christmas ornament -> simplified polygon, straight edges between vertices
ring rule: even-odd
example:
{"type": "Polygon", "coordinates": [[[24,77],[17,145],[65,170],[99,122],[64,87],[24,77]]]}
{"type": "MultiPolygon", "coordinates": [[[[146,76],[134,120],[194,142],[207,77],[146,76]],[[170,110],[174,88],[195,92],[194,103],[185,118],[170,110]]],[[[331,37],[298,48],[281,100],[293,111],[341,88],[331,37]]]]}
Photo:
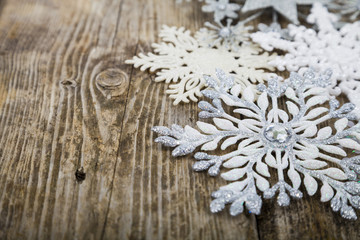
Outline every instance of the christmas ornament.
{"type": "Polygon", "coordinates": [[[245,13],[251,11],[272,7],[275,11],[279,13],[285,17],[290,21],[297,24],[299,23],[298,20],[297,5],[310,5],[316,2],[329,2],[329,0],[275,0],[277,1],[271,0],[247,0],[241,11],[245,13]]]}
{"type": "MultiPolygon", "coordinates": [[[[274,75],[264,71],[264,69],[273,71],[274,67],[269,66],[268,62],[274,59],[276,55],[271,55],[262,52],[261,48],[255,45],[245,38],[240,38],[240,36],[230,34],[227,36],[233,40],[227,40],[226,34],[222,35],[221,30],[203,30],[196,33],[194,38],[191,33],[183,28],[170,27],[164,26],[159,35],[164,42],[152,45],[156,54],[150,53],[147,55],[141,53],[138,57],[126,61],[126,63],[139,67],[142,72],[148,69],[152,72],[159,70],[156,74],[155,81],[160,82],[172,83],[167,91],[174,100],[175,105],[181,102],[197,101],[198,97],[202,96],[201,90],[206,87],[206,83],[202,76],[205,74],[215,76],[215,69],[218,65],[228,73],[232,73],[235,79],[236,83],[247,86],[257,82],[264,82],[269,76],[274,75]],[[216,38],[221,36],[222,40],[216,40],[216,38]],[[236,44],[238,44],[236,51],[234,50],[236,44]]],[[[247,27],[240,31],[245,32],[247,27]]]]}
{"type": "MultiPolygon", "coordinates": [[[[318,31],[302,26],[288,25],[289,33],[293,40],[283,39],[279,33],[273,32],[263,33],[265,32],[258,32],[251,35],[253,41],[260,44],[265,50],[270,51],[274,49],[279,49],[287,52],[286,56],[279,56],[275,59],[269,62],[270,65],[275,66],[280,70],[297,71],[300,69],[310,67],[319,71],[323,71],[329,68],[333,69],[332,83],[329,89],[334,94],[340,93],[336,86],[339,86],[342,91],[347,95],[350,101],[360,107],[360,57],[360,21],[344,25],[341,29],[337,30],[334,25],[338,19],[336,15],[329,13],[327,9],[320,4],[314,4],[308,19],[308,23],[314,23],[318,26],[318,31]]],[[[360,117],[360,109],[358,113],[360,117]]]]}
{"type": "Polygon", "coordinates": [[[155,141],[169,147],[175,147],[171,154],[175,157],[186,155],[195,151],[196,163],[192,166],[195,171],[208,171],[210,176],[218,176],[221,166],[230,170],[221,174],[222,178],[232,182],[212,194],[214,199],[209,207],[213,213],[224,209],[225,204],[231,204],[230,211],[231,215],[237,215],[244,211],[245,206],[251,213],[259,214],[262,204],[261,191],[264,198],[272,198],[277,194],[277,203],[282,207],[290,204],[290,196],[297,199],[303,196],[299,188],[302,181],[309,195],[315,195],[321,183],[321,202],[331,201],[331,206],[334,211],[340,211],[341,216],[347,219],[356,219],[357,217],[353,207],[360,208],[360,184],[357,177],[360,172],[360,156],[348,154],[346,150],[360,149],[360,122],[349,126],[349,121],[354,119],[352,112],[355,105],[348,103],[339,108],[339,102],[330,98],[325,88],[330,82],[331,71],[318,75],[310,69],[302,75],[293,73],[284,84],[275,79],[268,81],[268,87],[260,83],[258,88],[262,93],[256,101],[252,90],[248,87],[240,94],[242,87],[234,82],[234,78],[226,76],[223,71],[217,70],[218,81],[209,76],[205,78],[210,89],[201,91],[207,98],[211,99],[211,103],[203,101],[199,103],[199,108],[203,110],[199,115],[200,118],[209,118],[213,120],[213,124],[198,121],[197,125],[201,132],[189,126],[181,127],[175,124],[171,128],[154,126],[153,131],[160,135],[155,141]],[[234,145],[236,150],[227,151],[222,155],[214,155],[204,152],[218,149],[225,150],[234,145]],[[271,186],[268,179],[276,177],[270,175],[269,168],[277,169],[277,183],[271,186]],[[279,103],[286,96],[286,109],[279,103]],[[223,105],[230,106],[233,111],[229,112],[224,109],[223,105]],[[331,126],[323,126],[324,122],[329,122],[331,126]],[[196,148],[201,148],[200,153],[196,148]]]}

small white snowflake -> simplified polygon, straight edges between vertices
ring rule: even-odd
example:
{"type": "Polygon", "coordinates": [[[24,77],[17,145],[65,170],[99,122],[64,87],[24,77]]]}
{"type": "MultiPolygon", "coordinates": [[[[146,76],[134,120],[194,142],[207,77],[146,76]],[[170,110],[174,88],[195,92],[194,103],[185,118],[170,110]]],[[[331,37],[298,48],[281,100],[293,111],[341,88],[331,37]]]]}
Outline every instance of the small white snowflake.
{"type": "Polygon", "coordinates": [[[248,31],[254,29],[249,26],[244,26],[243,22],[239,22],[235,25],[231,25],[232,21],[231,19],[227,19],[227,23],[228,24],[224,25],[220,22],[216,23],[218,25],[215,25],[209,22],[206,22],[205,25],[208,28],[201,28],[196,34],[196,38],[200,40],[205,43],[207,43],[210,48],[217,47],[215,48],[220,48],[224,46],[230,50],[234,51],[238,51],[240,46],[242,42],[249,42],[250,35],[248,31]]]}
{"type": "MultiPolygon", "coordinates": [[[[174,100],[175,105],[181,102],[197,101],[197,97],[202,97],[201,91],[206,85],[203,74],[215,76],[215,69],[217,65],[234,76],[237,83],[247,86],[257,82],[263,82],[269,78],[272,74],[264,71],[264,69],[272,71],[276,69],[267,63],[275,58],[276,54],[270,55],[257,46],[250,42],[238,40],[234,42],[239,46],[236,47],[237,51],[233,49],[229,49],[226,39],[213,43],[218,34],[217,30],[202,30],[197,32],[194,38],[189,31],[182,28],[164,26],[159,35],[164,42],[152,45],[156,54],[150,53],[147,55],[141,53],[138,57],[126,61],[126,63],[139,67],[142,72],[149,68],[151,72],[159,70],[156,74],[155,81],[164,81],[167,83],[172,83],[167,91],[174,100]]],[[[231,48],[236,48],[233,44],[231,48]]],[[[233,37],[232,33],[229,37],[233,37]]]]}
{"type": "Polygon", "coordinates": [[[280,56],[270,62],[270,65],[275,66],[280,70],[297,71],[302,68],[310,67],[320,71],[330,68],[333,70],[332,84],[331,88],[334,94],[339,94],[339,91],[333,88],[338,85],[343,92],[346,93],[350,101],[360,107],[360,56],[360,21],[345,25],[338,31],[334,26],[338,19],[336,15],[329,13],[327,9],[320,4],[314,4],[308,19],[308,23],[315,23],[319,29],[318,31],[302,26],[288,25],[289,33],[293,40],[282,39],[280,34],[275,32],[259,32],[252,34],[253,41],[260,44],[265,50],[271,51],[274,49],[279,49],[287,52],[286,56],[280,56]]]}
{"type": "Polygon", "coordinates": [[[227,17],[232,18],[237,18],[238,14],[234,11],[236,11],[240,10],[241,6],[238,4],[233,3],[229,3],[229,0],[206,0],[206,5],[202,7],[202,11],[205,12],[214,12],[214,20],[216,21],[220,21],[227,17]]]}
{"type": "Polygon", "coordinates": [[[252,89],[246,88],[241,95],[241,86],[234,83],[232,77],[227,77],[224,72],[217,70],[219,81],[206,76],[208,85],[212,88],[203,91],[204,95],[212,100],[212,103],[201,101],[198,107],[203,110],[199,115],[200,118],[212,118],[214,125],[200,121],[196,123],[201,132],[189,126],[181,127],[175,124],[171,128],[154,126],[153,130],[160,135],[155,141],[170,147],[175,147],[171,154],[176,157],[186,155],[201,147],[201,151],[212,151],[219,148],[223,151],[232,149],[219,156],[197,151],[194,157],[198,160],[193,166],[194,171],[207,170],[211,176],[219,175],[221,166],[232,170],[221,174],[222,178],[232,182],[213,193],[214,199],[210,207],[212,212],[222,211],[226,204],[231,204],[230,213],[236,215],[244,211],[244,205],[252,213],[259,214],[262,202],[259,192],[263,192],[265,198],[271,198],[279,191],[277,201],[280,206],[287,206],[291,202],[288,194],[295,198],[301,198],[302,194],[299,189],[302,180],[309,195],[315,195],[320,181],[322,185],[321,190],[321,202],[331,201],[331,206],[334,211],[340,210],[342,217],[349,219],[357,219],[356,214],[352,206],[360,209],[360,184],[358,180],[360,172],[360,156],[349,152],[353,149],[360,150],[360,123],[354,124],[353,104],[348,103],[339,108],[339,102],[331,98],[325,88],[330,82],[331,71],[318,76],[311,70],[301,75],[292,73],[290,78],[283,83],[275,79],[270,80],[267,87],[261,83],[258,88],[262,93],[256,101],[252,89]],[[271,186],[268,180],[270,176],[269,167],[276,169],[277,183],[271,186]],[[282,99],[286,99],[286,107],[280,104],[282,99]],[[292,186],[288,183],[285,174],[290,179],[292,186]],[[322,126],[326,122],[330,122],[330,126],[322,126]],[[233,109],[231,114],[228,110],[229,106],[233,109]]]}
{"type": "Polygon", "coordinates": [[[257,13],[243,20],[237,22],[236,25],[232,25],[233,19],[226,19],[227,24],[223,25],[221,21],[217,21],[213,24],[209,22],[205,22],[205,26],[208,28],[201,28],[196,34],[196,38],[203,42],[207,43],[209,47],[216,47],[218,48],[224,46],[232,51],[238,51],[241,44],[244,43],[248,44],[250,36],[249,31],[254,29],[252,26],[245,26],[245,24],[251,21],[260,15],[260,13],[257,13]]]}

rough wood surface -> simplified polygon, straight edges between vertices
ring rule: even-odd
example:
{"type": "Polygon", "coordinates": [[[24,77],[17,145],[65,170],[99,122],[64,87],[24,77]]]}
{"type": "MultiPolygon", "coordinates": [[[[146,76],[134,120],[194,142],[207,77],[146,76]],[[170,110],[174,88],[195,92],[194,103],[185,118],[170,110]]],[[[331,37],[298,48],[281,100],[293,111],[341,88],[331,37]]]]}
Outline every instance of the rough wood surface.
{"type": "Polygon", "coordinates": [[[0,0],[0,239],[346,239],[360,239],[359,221],[353,222],[345,221],[337,214],[332,212],[329,205],[320,203],[318,195],[299,201],[293,201],[290,207],[280,208],[272,201],[264,201],[263,214],[257,217],[246,214],[233,218],[225,211],[215,216],[209,212],[210,193],[223,183],[218,179],[209,178],[205,173],[194,174],[191,169],[192,162],[190,157],[174,160],[169,151],[154,143],[150,129],[153,125],[177,123],[182,124],[195,124],[198,111],[195,103],[173,106],[171,101],[165,94],[166,85],[151,81],[151,76],[124,64],[125,60],[142,51],[150,51],[150,43],[156,41],[158,32],[162,24],[181,26],[194,30],[199,28],[210,15],[202,15],[198,1],[177,6],[173,0],[0,0]]]}

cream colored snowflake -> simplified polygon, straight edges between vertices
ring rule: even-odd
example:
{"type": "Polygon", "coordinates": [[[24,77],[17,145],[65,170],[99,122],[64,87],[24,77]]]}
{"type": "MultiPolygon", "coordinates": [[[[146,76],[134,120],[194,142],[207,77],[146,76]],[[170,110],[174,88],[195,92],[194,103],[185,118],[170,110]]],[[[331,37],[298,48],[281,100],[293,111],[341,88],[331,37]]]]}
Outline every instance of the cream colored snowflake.
{"type": "MultiPolygon", "coordinates": [[[[266,70],[272,71],[275,69],[267,63],[275,58],[276,54],[269,55],[256,45],[247,40],[238,41],[238,46],[236,51],[232,48],[229,49],[226,37],[234,38],[235,35],[231,33],[225,36],[220,36],[221,29],[216,29],[198,32],[193,38],[190,31],[182,28],[163,26],[159,35],[162,40],[161,43],[152,45],[155,53],[149,53],[146,55],[142,53],[132,59],[125,62],[128,64],[133,64],[136,68],[140,67],[141,72],[149,69],[151,73],[157,71],[155,81],[159,82],[164,81],[171,84],[167,92],[174,101],[175,105],[181,102],[197,101],[198,97],[202,97],[201,90],[207,86],[202,75],[208,75],[215,76],[215,68],[220,68],[234,77],[236,83],[245,86],[258,82],[262,83],[274,74],[264,71],[266,70]],[[214,34],[219,34],[219,38],[224,37],[223,41],[217,40],[217,44],[211,44],[208,40],[214,38],[214,34]],[[209,34],[208,38],[204,35],[209,34]]],[[[232,42],[237,40],[231,40],[232,42]]]]}

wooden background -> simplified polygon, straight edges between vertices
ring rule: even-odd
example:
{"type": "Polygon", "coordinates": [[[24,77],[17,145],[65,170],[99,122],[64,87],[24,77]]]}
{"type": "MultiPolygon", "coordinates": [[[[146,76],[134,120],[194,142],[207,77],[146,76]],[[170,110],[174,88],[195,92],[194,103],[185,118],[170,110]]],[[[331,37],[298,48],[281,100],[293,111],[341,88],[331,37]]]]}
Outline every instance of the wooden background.
{"type": "MultiPolygon", "coordinates": [[[[296,201],[292,200],[290,207],[282,208],[276,205],[276,200],[265,200],[261,216],[246,214],[231,218],[227,210],[219,214],[210,214],[209,207],[211,192],[223,184],[222,180],[208,177],[206,173],[193,173],[191,167],[193,162],[190,156],[175,160],[170,156],[170,151],[153,142],[154,137],[150,130],[153,125],[169,125],[173,123],[194,125],[197,120],[197,103],[174,105],[164,93],[166,84],[152,82],[152,76],[124,64],[125,60],[141,52],[151,51],[150,44],[158,40],[157,35],[162,24],[181,26],[194,30],[200,28],[213,15],[201,13],[201,4],[196,1],[176,6],[174,0],[0,0],[0,239],[356,239],[360,238],[359,221],[347,221],[331,211],[329,203],[321,204],[319,194],[296,201]]],[[[261,21],[270,21],[270,16],[264,16],[261,21]]]]}

